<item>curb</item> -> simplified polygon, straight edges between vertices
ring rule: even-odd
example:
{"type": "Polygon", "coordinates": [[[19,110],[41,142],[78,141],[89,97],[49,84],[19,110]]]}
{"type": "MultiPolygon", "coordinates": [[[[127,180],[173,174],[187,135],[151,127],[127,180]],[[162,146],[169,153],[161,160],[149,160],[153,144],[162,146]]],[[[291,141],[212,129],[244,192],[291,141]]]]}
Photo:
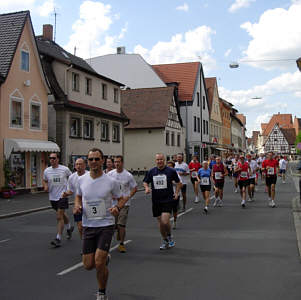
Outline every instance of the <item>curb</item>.
{"type": "Polygon", "coordinates": [[[292,198],[292,203],[293,215],[295,227],[296,235],[297,239],[297,243],[299,255],[300,263],[301,261],[301,209],[300,200],[299,196],[292,198]]]}
{"type": "MultiPolygon", "coordinates": [[[[19,211],[12,213],[11,213],[0,215],[0,219],[3,219],[15,217],[24,215],[41,211],[47,210],[53,208],[50,206],[47,206],[43,207],[35,208],[27,210],[19,211]]],[[[144,189],[138,189],[137,193],[138,192],[144,191],[144,189]]],[[[69,201],[69,205],[73,205],[74,203],[74,201],[70,202],[69,201]]]]}

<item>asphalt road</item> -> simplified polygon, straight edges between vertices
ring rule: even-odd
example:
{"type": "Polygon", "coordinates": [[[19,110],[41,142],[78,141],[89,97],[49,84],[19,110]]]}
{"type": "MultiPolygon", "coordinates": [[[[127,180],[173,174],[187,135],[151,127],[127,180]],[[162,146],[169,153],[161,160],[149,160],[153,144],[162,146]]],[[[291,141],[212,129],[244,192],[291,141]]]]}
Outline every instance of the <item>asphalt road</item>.
{"type": "MultiPolygon", "coordinates": [[[[202,214],[201,204],[192,203],[191,186],[189,189],[190,211],[180,217],[177,228],[174,232],[176,247],[167,251],[160,251],[159,247],[161,242],[156,222],[152,217],[150,197],[138,192],[132,205],[128,225],[127,246],[128,252],[122,255],[113,249],[108,288],[109,300],[170,300],[186,299],[231,300],[285,300],[301,299],[301,269],[291,208],[291,201],[297,194],[292,178],[288,178],[287,183],[283,184],[278,181],[276,202],[278,207],[274,209],[267,207],[267,195],[264,191],[264,187],[261,183],[254,203],[248,204],[246,209],[241,209],[239,195],[233,192],[232,182],[228,180],[225,189],[225,204],[223,208],[211,208],[209,216],[202,214]]],[[[80,252],[81,244],[77,232],[70,241],[64,240],[62,248],[53,249],[48,245],[56,232],[54,211],[49,210],[13,218],[0,220],[0,300],[40,300],[95,299],[97,287],[94,271],[87,271],[79,266],[70,272],[69,268],[77,265],[81,260],[80,252]]],[[[113,240],[112,247],[117,243],[113,240]]]]}

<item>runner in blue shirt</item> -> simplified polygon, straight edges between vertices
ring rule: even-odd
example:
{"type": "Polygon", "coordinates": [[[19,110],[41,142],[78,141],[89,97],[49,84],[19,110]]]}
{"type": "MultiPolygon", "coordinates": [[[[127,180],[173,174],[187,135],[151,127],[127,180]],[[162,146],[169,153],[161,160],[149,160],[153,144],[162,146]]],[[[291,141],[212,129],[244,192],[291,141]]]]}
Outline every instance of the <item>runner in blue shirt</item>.
{"type": "Polygon", "coordinates": [[[146,194],[152,193],[152,206],[153,216],[156,217],[159,223],[160,230],[163,240],[160,250],[165,250],[175,246],[175,243],[172,238],[171,233],[171,229],[170,218],[173,208],[178,205],[177,198],[178,200],[179,193],[181,186],[180,180],[176,171],[173,169],[166,166],[164,154],[158,153],[156,156],[156,166],[148,171],[143,181],[144,188],[146,194]],[[173,181],[177,183],[175,194],[173,191],[173,181]],[[149,188],[149,184],[151,184],[151,189],[149,188]]]}
{"type": "Polygon", "coordinates": [[[202,165],[203,166],[200,170],[199,168],[197,182],[194,184],[200,184],[200,188],[204,199],[205,201],[204,213],[207,214],[208,212],[208,208],[210,199],[211,183],[210,176],[211,178],[211,169],[208,168],[208,162],[206,161],[204,161],[202,165]]]}

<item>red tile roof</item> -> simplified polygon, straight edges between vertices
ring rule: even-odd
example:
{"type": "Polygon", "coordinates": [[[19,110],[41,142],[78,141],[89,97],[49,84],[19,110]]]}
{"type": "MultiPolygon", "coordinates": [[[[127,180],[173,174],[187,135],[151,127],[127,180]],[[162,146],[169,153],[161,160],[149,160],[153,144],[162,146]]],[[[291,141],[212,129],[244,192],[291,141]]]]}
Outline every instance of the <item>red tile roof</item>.
{"type": "Polygon", "coordinates": [[[269,123],[261,123],[261,128],[262,132],[264,132],[268,124],[269,123]]]}
{"type": "Polygon", "coordinates": [[[246,126],[246,116],[242,114],[236,114],[236,116],[240,119],[244,126],[245,124],[246,126]]]}
{"type": "Polygon", "coordinates": [[[164,87],[162,88],[149,88],[126,90],[121,91],[121,98],[122,110],[127,116],[130,120],[130,124],[125,129],[151,128],[165,128],[168,118],[168,114],[170,106],[172,103],[174,92],[174,87],[164,87]]]}
{"type": "Polygon", "coordinates": [[[277,113],[279,114],[274,114],[265,128],[262,127],[263,131],[263,135],[268,136],[271,131],[274,127],[274,126],[277,122],[280,128],[293,128],[292,114],[283,114],[277,113]]]}
{"type": "Polygon", "coordinates": [[[284,135],[289,145],[294,145],[294,144],[296,140],[296,135],[295,128],[280,128],[280,129],[284,135]]]}
{"type": "Polygon", "coordinates": [[[178,95],[180,101],[192,101],[196,82],[200,66],[200,62],[190,62],[186,63],[180,63],[170,64],[154,65],[152,66],[158,75],[165,83],[169,83],[176,82],[178,83],[178,95]]]}

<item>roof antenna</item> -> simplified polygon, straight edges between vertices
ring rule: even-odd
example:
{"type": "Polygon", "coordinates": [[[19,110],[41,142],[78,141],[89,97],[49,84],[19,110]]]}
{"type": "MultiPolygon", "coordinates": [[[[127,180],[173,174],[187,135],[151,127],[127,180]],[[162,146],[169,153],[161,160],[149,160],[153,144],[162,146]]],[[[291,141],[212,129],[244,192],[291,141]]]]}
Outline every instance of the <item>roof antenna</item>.
{"type": "Polygon", "coordinates": [[[54,43],[56,40],[56,29],[57,25],[56,27],[58,13],[57,12],[55,7],[54,6],[52,15],[54,15],[55,22],[54,27],[54,43]]]}

